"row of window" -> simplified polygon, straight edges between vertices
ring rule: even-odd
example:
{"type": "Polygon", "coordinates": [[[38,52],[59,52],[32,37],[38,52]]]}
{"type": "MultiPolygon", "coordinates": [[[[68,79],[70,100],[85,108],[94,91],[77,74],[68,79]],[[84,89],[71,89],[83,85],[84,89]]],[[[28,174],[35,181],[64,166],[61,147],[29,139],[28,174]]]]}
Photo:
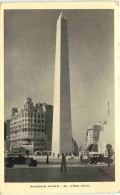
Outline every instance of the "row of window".
{"type": "Polygon", "coordinates": [[[37,113],[38,111],[38,113],[44,110],[43,109],[43,108],[38,109],[40,110],[36,109],[33,110],[33,107],[26,107],[28,108],[24,108],[24,111],[28,112],[32,112],[37,113]]]}
{"type": "MultiPolygon", "coordinates": [[[[29,139],[27,138],[33,139],[35,137],[31,134],[28,134],[24,133],[26,134],[13,135],[10,136],[10,140],[15,139],[29,139]]],[[[41,138],[41,137],[40,133],[38,136],[37,134],[37,138],[41,138]]]]}
{"type": "Polygon", "coordinates": [[[44,123],[44,122],[43,118],[42,120],[38,120],[34,119],[35,120],[26,119],[24,119],[10,124],[12,126],[13,126],[20,123],[20,125],[23,121],[23,123],[26,122],[40,123],[44,123]]]}
{"type": "MultiPolygon", "coordinates": [[[[17,144],[12,144],[11,147],[14,148],[22,146],[24,146],[24,147],[29,149],[30,147],[30,149],[34,147],[31,145],[23,144],[21,143],[19,144],[15,145],[17,144]]],[[[45,148],[45,145],[44,144],[38,145],[37,144],[33,146],[35,146],[35,148],[40,148],[38,149],[42,151],[44,146],[45,148]]]]}
{"type": "Polygon", "coordinates": [[[16,128],[16,130],[20,128],[26,127],[30,127],[35,128],[36,127],[40,128],[40,127],[44,128],[46,126],[43,124],[21,124],[23,125],[19,125],[11,127],[10,126],[10,130],[15,130],[16,128]]]}
{"type": "Polygon", "coordinates": [[[11,122],[16,120],[19,119],[26,117],[24,118],[29,117],[33,118],[31,117],[38,118],[44,118],[44,114],[37,114],[39,115],[35,114],[21,114],[23,115],[15,116],[15,117],[11,119],[11,122]]]}
{"type": "Polygon", "coordinates": [[[38,140],[33,141],[35,142],[31,141],[30,142],[26,140],[19,140],[15,141],[17,140],[13,140],[9,143],[12,144],[10,143],[21,144],[19,143],[26,144],[30,144],[31,145],[39,143],[45,143],[45,139],[43,138],[42,138],[38,140]]]}
{"type": "Polygon", "coordinates": [[[23,129],[19,131],[15,130],[17,131],[11,131],[10,134],[15,134],[23,132],[44,132],[44,129],[32,129],[34,130],[30,129],[23,129]]]}
{"type": "Polygon", "coordinates": [[[44,146],[46,144],[42,143],[35,143],[34,146],[44,146]]]}
{"type": "Polygon", "coordinates": [[[22,138],[20,139],[25,138],[31,138],[32,140],[33,136],[29,134],[30,135],[26,134],[22,135],[24,134],[21,135],[21,134],[17,135],[12,135],[11,134],[10,139],[13,139],[22,138]]]}

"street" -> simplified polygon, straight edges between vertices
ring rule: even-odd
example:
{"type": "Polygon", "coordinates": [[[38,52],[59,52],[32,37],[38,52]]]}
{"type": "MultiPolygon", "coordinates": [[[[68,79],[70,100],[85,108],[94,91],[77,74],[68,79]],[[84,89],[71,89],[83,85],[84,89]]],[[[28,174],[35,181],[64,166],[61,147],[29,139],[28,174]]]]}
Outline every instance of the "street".
{"type": "Polygon", "coordinates": [[[86,165],[80,166],[82,165],[78,165],[72,164],[74,165],[69,165],[67,166],[67,170],[65,173],[64,169],[61,173],[60,169],[60,165],[39,165],[35,168],[33,167],[29,167],[26,165],[16,165],[12,168],[5,168],[5,182],[95,182],[104,181],[102,182],[110,181],[114,181],[115,179],[115,167],[116,166],[112,165],[109,167],[106,165],[86,165]]]}

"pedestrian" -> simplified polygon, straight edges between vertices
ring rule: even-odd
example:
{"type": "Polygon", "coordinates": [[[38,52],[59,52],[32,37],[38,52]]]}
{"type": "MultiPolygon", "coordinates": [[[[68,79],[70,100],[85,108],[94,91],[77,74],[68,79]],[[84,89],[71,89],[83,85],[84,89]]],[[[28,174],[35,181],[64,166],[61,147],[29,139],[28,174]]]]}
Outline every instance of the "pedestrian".
{"type": "Polygon", "coordinates": [[[47,153],[46,164],[50,163],[49,162],[49,155],[47,153]]]}
{"type": "Polygon", "coordinates": [[[88,161],[90,158],[90,153],[88,151],[88,161]]]}
{"type": "Polygon", "coordinates": [[[108,151],[108,168],[110,165],[110,148],[108,151]]]}
{"type": "Polygon", "coordinates": [[[27,158],[29,155],[29,151],[27,149],[26,152],[27,158]]]}
{"type": "Polygon", "coordinates": [[[66,155],[65,157],[64,153],[62,153],[61,166],[61,171],[62,171],[63,166],[66,172],[66,155]]]}
{"type": "Polygon", "coordinates": [[[55,154],[53,152],[53,158],[55,154]]]}
{"type": "Polygon", "coordinates": [[[83,154],[81,153],[80,158],[80,162],[82,165],[83,154]]]}
{"type": "Polygon", "coordinates": [[[60,156],[58,152],[58,158],[59,160],[59,156],[60,156]]]}

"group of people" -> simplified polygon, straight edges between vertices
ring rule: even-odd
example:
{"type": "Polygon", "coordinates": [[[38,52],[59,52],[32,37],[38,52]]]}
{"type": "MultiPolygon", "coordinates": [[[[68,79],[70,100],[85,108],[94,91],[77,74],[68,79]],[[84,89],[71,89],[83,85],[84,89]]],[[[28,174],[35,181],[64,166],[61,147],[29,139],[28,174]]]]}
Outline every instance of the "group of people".
{"type": "MultiPolygon", "coordinates": [[[[61,169],[60,170],[62,171],[64,167],[65,172],[66,170],[66,154],[62,153],[61,164],[61,169]]],[[[80,162],[82,165],[83,156],[84,158],[85,154],[81,153],[80,158],[80,162]]],[[[49,155],[47,155],[46,162],[47,165],[49,162],[49,155]]],[[[59,160],[60,155],[58,154],[57,156],[59,160]]],[[[55,155],[53,152],[53,157],[55,157],[55,155]]],[[[89,156],[87,153],[87,158],[89,156]]]]}
{"type": "MultiPolygon", "coordinates": [[[[58,156],[58,160],[60,156],[58,152],[57,158],[58,156]]],[[[53,153],[53,157],[55,157],[55,153],[53,153]]]]}
{"type": "MultiPolygon", "coordinates": [[[[64,167],[65,172],[66,170],[66,154],[62,153],[61,164],[61,169],[60,170],[62,171],[64,167]]],[[[81,165],[82,163],[83,158],[87,157],[89,160],[90,155],[89,157],[89,154],[85,154],[87,153],[83,154],[85,153],[81,153],[80,157],[80,161],[81,165]]],[[[49,162],[49,155],[47,155],[46,162],[47,165],[49,162]]],[[[57,156],[59,160],[60,155],[58,154],[57,156]]],[[[53,154],[53,158],[55,156],[54,152],[53,154]]],[[[85,160],[85,159],[84,158],[84,160],[85,160]]],[[[87,160],[87,159],[86,158],[86,160],[87,160]]]]}

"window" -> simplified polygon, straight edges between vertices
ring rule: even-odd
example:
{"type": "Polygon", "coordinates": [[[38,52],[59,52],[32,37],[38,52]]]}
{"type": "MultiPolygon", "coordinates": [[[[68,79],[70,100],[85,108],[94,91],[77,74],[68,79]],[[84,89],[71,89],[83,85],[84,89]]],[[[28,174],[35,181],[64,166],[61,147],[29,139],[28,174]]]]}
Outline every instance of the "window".
{"type": "Polygon", "coordinates": [[[36,115],[34,115],[34,118],[36,118],[36,115]]]}
{"type": "Polygon", "coordinates": [[[38,120],[38,123],[40,123],[40,120],[38,120]]]}
{"type": "Polygon", "coordinates": [[[34,122],[36,122],[36,119],[34,119],[34,122]]]}
{"type": "Polygon", "coordinates": [[[40,118],[40,115],[38,115],[38,118],[40,118]]]}

